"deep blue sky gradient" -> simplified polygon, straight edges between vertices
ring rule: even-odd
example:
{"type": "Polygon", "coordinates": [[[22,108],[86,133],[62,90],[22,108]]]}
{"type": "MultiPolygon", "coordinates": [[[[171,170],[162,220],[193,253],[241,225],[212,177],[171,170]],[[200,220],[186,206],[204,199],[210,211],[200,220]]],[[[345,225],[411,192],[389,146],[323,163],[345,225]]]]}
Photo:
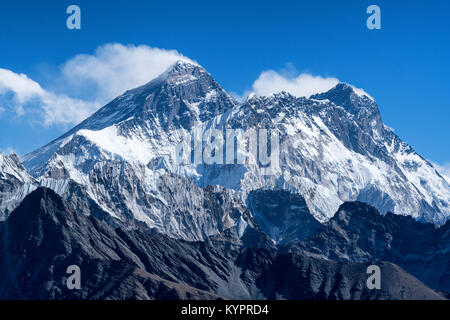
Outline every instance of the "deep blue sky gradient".
{"type": "MultiPolygon", "coordinates": [[[[364,89],[376,99],[384,120],[403,139],[409,143],[422,155],[441,164],[450,162],[450,132],[449,128],[450,110],[450,0],[422,1],[382,1],[378,0],[332,1],[243,1],[101,1],[97,0],[49,1],[29,1],[17,0],[0,3],[0,67],[26,74],[44,87],[49,80],[47,70],[57,69],[60,65],[78,53],[92,53],[100,45],[112,42],[149,46],[177,50],[203,65],[227,91],[241,93],[250,88],[263,70],[280,70],[291,62],[299,72],[309,72],[315,75],[333,76],[364,89]],[[66,27],[66,7],[71,4],[80,5],[82,12],[82,30],[69,32],[66,27]],[[368,30],[366,26],[366,8],[371,4],[380,5],[382,15],[382,30],[368,30]]],[[[0,150],[11,148],[22,154],[41,146],[68,129],[60,126],[44,127],[27,117],[8,116],[9,112],[0,116],[0,150]]]]}

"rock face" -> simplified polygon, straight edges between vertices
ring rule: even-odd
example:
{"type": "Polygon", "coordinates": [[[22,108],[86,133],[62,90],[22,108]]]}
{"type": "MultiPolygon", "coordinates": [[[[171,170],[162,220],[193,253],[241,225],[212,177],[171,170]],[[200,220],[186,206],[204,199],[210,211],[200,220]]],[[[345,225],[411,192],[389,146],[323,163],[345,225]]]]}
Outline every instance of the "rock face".
{"type": "Polygon", "coordinates": [[[22,165],[17,155],[16,154],[4,155],[0,153],[0,221],[5,219],[12,210],[23,200],[25,196],[36,188],[37,184],[33,177],[30,176],[27,171],[22,165]]]}
{"type": "MultiPolygon", "coordinates": [[[[343,202],[359,200],[371,204],[384,214],[388,211],[440,225],[444,224],[450,214],[450,187],[447,181],[424,159],[383,124],[377,105],[371,97],[342,83],[329,91],[309,98],[298,98],[285,93],[276,94],[268,97],[252,97],[243,103],[238,103],[200,66],[180,61],[156,79],[143,86],[126,92],[102,108],[92,116],[56,140],[24,157],[24,164],[42,185],[51,188],[70,202],[79,204],[90,214],[93,203],[103,213],[125,224],[144,223],[172,237],[188,240],[202,240],[221,234],[230,227],[235,227],[241,237],[249,224],[244,215],[249,195],[258,190],[281,190],[300,195],[317,221],[325,222],[334,214],[343,202]],[[224,132],[224,146],[234,138],[226,136],[227,129],[247,131],[267,129],[280,138],[279,166],[268,174],[259,164],[237,162],[251,154],[249,145],[242,136],[235,137],[244,147],[241,153],[231,155],[234,164],[196,162],[192,153],[185,162],[178,161],[179,146],[196,133],[203,137],[212,132],[224,132]],[[204,188],[213,184],[226,206],[214,211],[208,204],[214,196],[204,188]],[[87,197],[79,197],[81,188],[87,197]]],[[[265,210],[254,213],[274,242],[282,243],[298,238],[292,228],[280,228],[280,217],[263,221],[270,212],[265,210]]],[[[295,214],[285,207],[282,215],[298,227],[304,222],[299,207],[295,214]]],[[[200,149],[213,141],[203,141],[200,149]]],[[[314,229],[314,222],[310,231],[304,230],[308,236],[314,229]]]]}
{"type": "Polygon", "coordinates": [[[257,248],[242,248],[223,250],[205,242],[188,242],[170,238],[156,231],[127,230],[122,228],[114,229],[102,221],[80,214],[51,189],[39,188],[26,197],[19,207],[12,212],[7,220],[0,223],[0,299],[210,299],[224,298],[315,299],[443,299],[438,294],[394,264],[383,262],[378,263],[382,273],[381,290],[368,290],[365,284],[367,263],[342,263],[307,256],[299,252],[282,253],[272,250],[257,248]],[[81,290],[69,290],[66,285],[68,275],[66,271],[69,265],[78,265],[81,271],[81,290]]]}
{"type": "Polygon", "coordinates": [[[316,231],[320,224],[311,214],[303,197],[297,194],[293,194],[289,192],[281,190],[259,190],[255,191],[251,191],[247,199],[247,204],[256,222],[267,235],[276,243],[281,245],[299,241],[313,235],[316,231]]]}
{"type": "Polygon", "coordinates": [[[315,257],[331,259],[337,261],[348,261],[357,262],[378,261],[382,260],[389,261],[398,265],[436,290],[450,292],[450,221],[439,228],[430,223],[421,223],[409,217],[400,216],[390,213],[383,216],[374,208],[366,204],[358,202],[344,203],[332,219],[319,227],[315,235],[291,247],[291,250],[299,250],[315,257]]]}

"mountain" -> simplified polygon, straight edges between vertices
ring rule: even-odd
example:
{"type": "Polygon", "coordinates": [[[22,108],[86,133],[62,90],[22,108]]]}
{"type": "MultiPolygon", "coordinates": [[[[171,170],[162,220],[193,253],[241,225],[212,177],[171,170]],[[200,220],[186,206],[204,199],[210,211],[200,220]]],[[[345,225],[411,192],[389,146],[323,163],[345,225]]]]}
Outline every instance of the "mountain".
{"type": "Polygon", "coordinates": [[[9,155],[4,155],[0,153],[0,221],[5,219],[8,215],[24,198],[27,194],[34,190],[37,186],[35,179],[31,176],[28,173],[21,163],[17,155],[13,153],[9,155]]]}
{"type": "Polygon", "coordinates": [[[450,292],[450,222],[438,227],[430,223],[423,223],[416,221],[410,217],[399,216],[391,213],[382,216],[375,208],[364,203],[356,202],[351,202],[342,204],[337,213],[327,223],[320,225],[315,234],[301,242],[290,246],[289,250],[298,250],[313,257],[343,262],[389,261],[401,267],[437,291],[450,292]]]}
{"type": "Polygon", "coordinates": [[[157,78],[142,86],[128,91],[110,102],[87,119],[62,136],[43,147],[25,156],[24,163],[31,173],[38,176],[43,173],[45,164],[51,159],[55,152],[71,142],[76,138],[99,144],[103,152],[102,156],[107,159],[123,158],[127,160],[139,160],[146,163],[157,156],[157,152],[166,153],[163,148],[168,138],[168,131],[179,129],[189,130],[197,123],[204,122],[223,113],[237,104],[235,100],[201,67],[184,61],[179,61],[157,78]]]}
{"type": "MultiPolygon", "coordinates": [[[[203,240],[220,234],[232,227],[239,231],[236,236],[242,237],[247,228],[256,228],[251,219],[252,215],[261,224],[263,218],[274,215],[269,211],[259,211],[248,199],[252,191],[281,190],[302,196],[308,209],[320,223],[329,220],[344,201],[362,201],[374,206],[383,214],[391,212],[440,225],[444,224],[450,214],[450,185],[428,161],[424,159],[382,122],[377,104],[371,97],[342,82],[327,92],[307,98],[281,93],[265,97],[250,96],[244,103],[237,103],[201,66],[179,61],[158,78],[141,87],[126,92],[61,137],[24,157],[24,165],[43,186],[51,188],[66,199],[90,209],[94,202],[101,211],[126,224],[131,221],[142,222],[170,236],[187,240],[203,240]],[[272,142],[279,138],[279,147],[268,147],[274,157],[269,167],[258,165],[264,145],[261,134],[266,129],[272,142]],[[245,138],[253,132],[259,134],[256,147],[245,138]],[[70,187],[74,185],[86,196],[75,195],[70,187]],[[214,197],[218,201],[212,207],[207,205],[214,197]],[[207,186],[215,186],[213,194],[207,190],[207,186]],[[237,134],[227,137],[228,129],[237,134]],[[252,151],[260,151],[258,159],[252,151]],[[198,136],[205,140],[198,145],[198,136]],[[231,149],[221,148],[228,143],[231,149]],[[203,159],[198,159],[199,149],[203,159]],[[251,214],[244,213],[250,208],[251,214]]],[[[279,221],[270,218],[262,227],[277,242],[292,239],[300,240],[313,232],[316,224],[312,222],[310,230],[302,229],[301,213],[291,215],[298,230],[284,229],[278,235],[279,221]]]]}
{"type": "MultiPolygon", "coordinates": [[[[75,183],[83,187],[86,195],[114,218],[124,221],[136,220],[143,222],[172,236],[190,240],[204,239],[210,235],[217,234],[234,225],[249,224],[240,215],[245,209],[234,194],[219,187],[215,189],[223,194],[224,202],[233,204],[227,208],[211,208],[206,204],[214,194],[195,185],[192,181],[165,169],[170,143],[174,144],[176,137],[171,132],[187,131],[196,123],[201,123],[233,107],[235,102],[204,69],[198,66],[180,61],[158,78],[143,86],[125,93],[101,109],[92,116],[60,138],[24,158],[24,162],[33,174],[37,175],[41,185],[52,188],[67,199],[74,198],[68,186],[75,183]]],[[[83,202],[78,197],[75,202],[83,202]]]]}
{"type": "MultiPolygon", "coordinates": [[[[449,185],[430,163],[421,157],[408,145],[400,140],[393,131],[383,124],[376,103],[370,97],[358,95],[350,85],[339,84],[334,88],[323,94],[314,96],[310,99],[294,97],[290,94],[282,93],[267,97],[253,97],[243,104],[230,120],[233,126],[255,126],[273,128],[279,131],[280,141],[280,171],[274,175],[267,178],[260,175],[254,170],[240,181],[243,190],[271,187],[285,189],[304,196],[309,208],[316,218],[322,222],[328,220],[343,202],[356,200],[368,203],[378,208],[383,214],[389,211],[402,215],[410,215],[415,218],[439,224],[445,223],[449,214],[450,192],[449,185]]],[[[213,183],[220,180],[214,178],[213,183]]]]}
{"type": "Polygon", "coordinates": [[[0,223],[0,299],[216,299],[220,298],[263,299],[442,299],[444,298],[392,263],[379,262],[382,278],[380,290],[368,290],[366,284],[368,263],[341,263],[307,256],[300,253],[282,253],[272,250],[253,248],[244,248],[223,250],[205,242],[189,242],[173,239],[156,231],[129,230],[120,227],[115,229],[98,219],[81,214],[50,189],[38,188],[24,199],[17,209],[12,212],[7,220],[0,223]],[[79,266],[81,274],[81,285],[79,290],[67,289],[67,268],[73,265],[79,266]]]}

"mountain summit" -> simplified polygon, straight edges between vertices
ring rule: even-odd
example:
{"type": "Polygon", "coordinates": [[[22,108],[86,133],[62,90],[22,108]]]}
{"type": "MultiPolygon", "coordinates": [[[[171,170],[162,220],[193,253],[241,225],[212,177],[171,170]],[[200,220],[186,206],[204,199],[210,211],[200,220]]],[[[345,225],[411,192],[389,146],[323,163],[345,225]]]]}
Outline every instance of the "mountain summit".
{"type": "Polygon", "coordinates": [[[81,131],[98,132],[104,129],[113,128],[126,136],[133,135],[131,131],[136,130],[139,135],[146,135],[141,129],[148,131],[156,131],[160,130],[167,131],[181,128],[189,130],[197,123],[206,121],[221,114],[237,105],[237,103],[201,66],[185,61],[179,60],[161,75],[143,86],[127,91],[100,109],[87,119],[57,139],[32,153],[25,155],[24,162],[32,174],[36,176],[42,173],[42,166],[48,161],[55,151],[81,131]]]}
{"type": "Polygon", "coordinates": [[[155,79],[144,85],[126,92],[102,108],[93,115],[69,132],[75,132],[81,129],[99,130],[133,117],[148,118],[153,119],[166,130],[182,127],[188,129],[198,120],[205,121],[224,112],[234,106],[235,102],[213,78],[199,65],[179,60],[161,75],[155,79]]]}

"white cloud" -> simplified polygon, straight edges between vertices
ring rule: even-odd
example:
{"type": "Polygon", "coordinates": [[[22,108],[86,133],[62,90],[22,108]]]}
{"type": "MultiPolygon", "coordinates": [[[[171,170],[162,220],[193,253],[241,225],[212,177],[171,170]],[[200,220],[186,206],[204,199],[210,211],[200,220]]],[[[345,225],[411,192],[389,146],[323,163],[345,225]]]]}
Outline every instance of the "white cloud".
{"type": "Polygon", "coordinates": [[[178,60],[184,60],[192,63],[196,63],[175,50],[167,50],[149,47],[144,45],[138,46],[131,45],[125,46],[121,44],[106,44],[96,49],[95,53],[91,55],[87,54],[81,54],[76,56],[65,63],[62,67],[62,73],[64,80],[68,82],[72,88],[83,88],[94,85],[96,89],[97,98],[101,100],[110,100],[121,94],[125,91],[147,83],[158,76],[165,71],[178,60]]]}
{"type": "Polygon", "coordinates": [[[339,80],[336,78],[324,78],[320,76],[314,76],[308,73],[303,73],[295,77],[283,71],[279,73],[279,72],[273,70],[269,70],[261,73],[258,79],[254,83],[252,87],[254,93],[259,96],[266,96],[284,91],[288,92],[295,96],[301,97],[303,96],[308,97],[314,94],[324,92],[329,90],[338,84],[339,80]]]}
{"type": "Polygon", "coordinates": [[[12,94],[11,98],[5,98],[4,100],[11,99],[10,103],[14,104],[13,108],[18,116],[24,115],[27,111],[26,105],[35,104],[39,105],[40,114],[44,125],[49,125],[55,123],[74,123],[80,121],[94,110],[93,103],[71,98],[63,94],[58,94],[52,93],[42,88],[39,83],[34,81],[24,74],[18,74],[6,69],[0,68],[0,95],[12,94]]]}
{"type": "MultiPolygon", "coordinates": [[[[312,75],[308,73],[304,73],[298,74],[293,65],[288,64],[286,69],[284,69],[279,72],[272,70],[268,70],[261,73],[257,80],[253,83],[252,92],[258,96],[266,96],[284,91],[298,97],[309,97],[314,94],[325,92],[331,89],[339,83],[339,79],[332,77],[325,77],[312,75]]],[[[351,86],[358,95],[365,95],[371,98],[373,98],[362,89],[351,86]]],[[[243,95],[248,95],[251,91],[246,91],[243,95]]]]}
{"type": "Polygon", "coordinates": [[[7,69],[0,69],[0,98],[8,101],[7,105],[11,105],[17,116],[21,116],[30,112],[36,112],[36,106],[43,125],[64,124],[76,124],[83,120],[105,104],[125,91],[146,83],[157,77],[179,59],[196,63],[174,50],[166,50],[143,45],[139,46],[116,44],[107,44],[97,48],[93,54],[80,54],[66,61],[61,67],[60,74],[54,75],[58,83],[57,90],[44,89],[41,85],[24,74],[19,74],[7,69]]]}
{"type": "Polygon", "coordinates": [[[30,79],[24,74],[18,74],[13,72],[9,70],[0,68],[0,94],[4,94],[11,90],[14,93],[18,102],[22,103],[27,101],[34,97],[43,94],[44,91],[38,83],[30,79]]]}

